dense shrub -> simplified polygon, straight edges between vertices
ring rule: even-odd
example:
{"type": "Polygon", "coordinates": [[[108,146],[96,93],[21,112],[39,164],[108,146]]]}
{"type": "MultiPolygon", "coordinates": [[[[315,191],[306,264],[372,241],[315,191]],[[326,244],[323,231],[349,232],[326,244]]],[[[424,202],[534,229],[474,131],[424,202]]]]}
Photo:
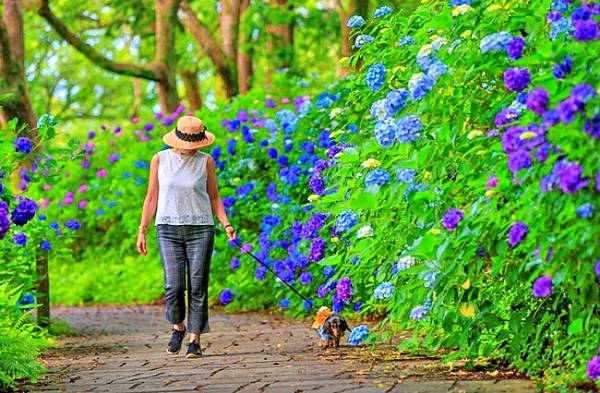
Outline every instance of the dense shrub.
{"type": "MultiPolygon", "coordinates": [[[[317,306],[328,305],[338,311],[385,315],[383,337],[393,329],[413,329],[415,339],[404,342],[402,348],[453,349],[448,359],[458,357],[502,359],[557,388],[591,383],[598,375],[600,225],[596,219],[600,178],[598,63],[598,4],[554,0],[511,1],[501,3],[467,1],[426,1],[410,17],[382,10],[364,23],[352,23],[359,50],[348,62],[361,70],[327,88],[327,92],[309,97],[316,89],[307,81],[293,81],[285,72],[277,76],[271,90],[257,90],[213,111],[205,109],[197,113],[220,138],[211,151],[217,162],[222,198],[244,244],[242,252],[218,236],[211,271],[210,298],[232,310],[278,306],[294,316],[310,312],[311,303],[304,303],[243,253],[251,249],[286,281],[292,283],[317,306]]],[[[47,217],[80,220],[85,241],[73,245],[71,261],[64,255],[51,273],[60,288],[54,301],[71,303],[147,301],[162,294],[160,259],[151,233],[148,259],[134,255],[134,237],[140,216],[150,156],[163,147],[160,137],[186,109],[180,108],[173,114],[157,114],[155,121],[90,131],[84,146],[84,159],[46,187],[37,189],[38,197],[47,199],[47,217]],[[97,275],[112,274],[112,281],[97,275]]]]}

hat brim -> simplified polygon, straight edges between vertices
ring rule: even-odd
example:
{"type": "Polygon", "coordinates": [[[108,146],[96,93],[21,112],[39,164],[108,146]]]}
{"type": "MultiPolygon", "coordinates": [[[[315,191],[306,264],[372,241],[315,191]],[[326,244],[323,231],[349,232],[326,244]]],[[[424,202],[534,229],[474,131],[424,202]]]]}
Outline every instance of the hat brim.
{"type": "Polygon", "coordinates": [[[174,130],[173,130],[163,135],[162,139],[164,143],[172,147],[184,149],[195,149],[211,145],[215,140],[215,135],[205,130],[206,139],[200,141],[194,142],[183,141],[177,137],[174,130]]]}

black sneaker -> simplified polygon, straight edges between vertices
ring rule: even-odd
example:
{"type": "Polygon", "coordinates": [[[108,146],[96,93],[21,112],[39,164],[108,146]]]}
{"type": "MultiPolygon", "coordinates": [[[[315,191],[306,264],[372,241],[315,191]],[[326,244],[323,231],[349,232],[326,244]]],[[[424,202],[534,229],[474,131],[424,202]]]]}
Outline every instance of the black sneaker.
{"type": "Polygon", "coordinates": [[[186,355],[186,358],[196,358],[201,357],[202,353],[199,343],[194,341],[189,343],[186,355]]]}
{"type": "Polygon", "coordinates": [[[172,335],[170,340],[167,346],[167,352],[171,354],[177,354],[180,352],[182,344],[183,339],[186,333],[186,328],[182,331],[176,330],[174,327],[172,330],[172,335]]]}

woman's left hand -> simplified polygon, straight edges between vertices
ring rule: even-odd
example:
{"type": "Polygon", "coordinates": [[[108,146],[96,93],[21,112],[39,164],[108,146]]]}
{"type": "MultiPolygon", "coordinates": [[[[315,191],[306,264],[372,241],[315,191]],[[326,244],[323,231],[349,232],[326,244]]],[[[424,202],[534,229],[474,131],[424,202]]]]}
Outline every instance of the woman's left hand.
{"type": "Polygon", "coordinates": [[[234,228],[230,226],[226,228],[226,232],[228,239],[228,240],[233,241],[236,237],[236,232],[234,228]]]}

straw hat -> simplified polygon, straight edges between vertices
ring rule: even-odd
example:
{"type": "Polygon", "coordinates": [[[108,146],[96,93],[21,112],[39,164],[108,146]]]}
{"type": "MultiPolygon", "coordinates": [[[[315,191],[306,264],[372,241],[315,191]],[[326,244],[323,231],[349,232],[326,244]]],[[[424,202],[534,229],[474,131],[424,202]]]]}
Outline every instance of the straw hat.
{"type": "Polygon", "coordinates": [[[184,149],[195,149],[207,146],[211,144],[215,141],[215,135],[207,131],[206,132],[206,127],[200,119],[192,116],[183,116],[178,121],[175,129],[165,134],[162,139],[168,146],[184,149]]]}

